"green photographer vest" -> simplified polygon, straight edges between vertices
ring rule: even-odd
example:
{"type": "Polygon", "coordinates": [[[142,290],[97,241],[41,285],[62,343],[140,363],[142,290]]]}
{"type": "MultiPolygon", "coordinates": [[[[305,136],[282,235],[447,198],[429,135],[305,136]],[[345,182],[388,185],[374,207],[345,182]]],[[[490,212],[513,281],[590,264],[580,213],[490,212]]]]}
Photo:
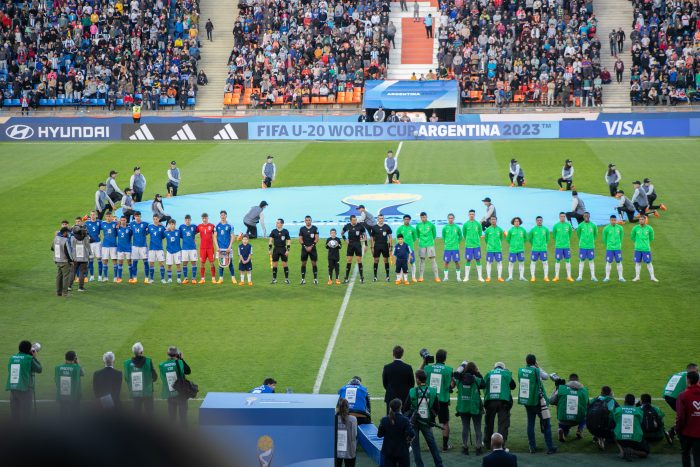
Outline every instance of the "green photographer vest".
{"type": "Polygon", "coordinates": [[[55,367],[56,401],[67,400],[72,400],[79,399],[81,395],[81,368],[79,364],[73,364],[65,363],[55,367]]]}
{"type": "Polygon", "coordinates": [[[686,379],[687,375],[687,371],[683,371],[675,374],[671,376],[664,388],[663,395],[665,397],[670,397],[676,399],[681,392],[686,389],[687,383],[686,379]]]}
{"type": "Polygon", "coordinates": [[[485,401],[496,400],[511,401],[511,393],[510,384],[512,380],[512,373],[506,369],[496,368],[485,375],[484,383],[485,381],[484,398],[485,401]]]}
{"type": "Polygon", "coordinates": [[[518,369],[518,382],[519,386],[518,395],[518,404],[528,406],[535,406],[540,405],[540,372],[538,368],[528,367],[518,369]]]}
{"type": "Polygon", "coordinates": [[[434,422],[434,416],[431,410],[437,397],[437,394],[435,388],[424,386],[412,388],[409,392],[409,397],[411,401],[411,409],[414,410],[417,415],[418,422],[425,424],[429,422],[434,422]],[[422,400],[419,407],[419,401],[422,400]]]}
{"type": "Polygon", "coordinates": [[[152,370],[152,362],[150,358],[146,358],[144,365],[140,368],[136,367],[131,359],[125,361],[125,377],[128,389],[131,397],[149,397],[153,395],[153,382],[151,374],[152,370]]]}
{"type": "Polygon", "coordinates": [[[483,404],[481,399],[479,386],[484,382],[481,378],[475,377],[473,383],[469,385],[465,385],[460,381],[457,385],[458,390],[457,401],[457,413],[480,414],[483,406],[483,404]]]}
{"type": "Polygon", "coordinates": [[[180,360],[174,359],[169,359],[158,365],[162,383],[161,388],[161,397],[164,398],[178,397],[178,392],[172,388],[178,378],[178,372],[181,376],[184,376],[184,366],[180,360]]]}
{"type": "Polygon", "coordinates": [[[427,375],[427,385],[436,389],[437,396],[439,401],[445,403],[449,403],[450,399],[450,395],[449,391],[452,379],[453,370],[452,367],[439,363],[426,365],[424,369],[427,375]]]}
{"type": "Polygon", "coordinates": [[[558,398],[557,401],[557,419],[561,422],[574,422],[577,424],[584,420],[586,415],[589,397],[587,390],[583,388],[579,390],[573,389],[565,385],[560,385],[557,389],[558,398]]]}
{"type": "Polygon", "coordinates": [[[10,357],[8,364],[8,377],[6,385],[6,391],[28,391],[31,387],[31,375],[32,355],[22,353],[18,353],[10,357]]]}
{"type": "Polygon", "coordinates": [[[614,432],[616,440],[629,440],[637,442],[641,441],[643,437],[643,433],[641,423],[643,416],[642,410],[637,407],[622,406],[615,409],[613,413],[615,424],[614,432]]]}

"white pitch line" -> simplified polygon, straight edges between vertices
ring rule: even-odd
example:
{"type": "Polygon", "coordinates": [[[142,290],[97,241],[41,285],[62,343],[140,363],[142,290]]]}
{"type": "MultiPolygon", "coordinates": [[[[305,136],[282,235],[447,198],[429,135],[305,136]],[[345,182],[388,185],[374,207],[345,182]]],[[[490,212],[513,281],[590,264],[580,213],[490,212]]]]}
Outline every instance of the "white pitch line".
{"type": "Polygon", "coordinates": [[[349,301],[356,279],[359,267],[355,266],[351,277],[333,329],[320,367],[315,381],[312,393],[314,394],[318,394],[324,378],[331,356],[349,301]]]}

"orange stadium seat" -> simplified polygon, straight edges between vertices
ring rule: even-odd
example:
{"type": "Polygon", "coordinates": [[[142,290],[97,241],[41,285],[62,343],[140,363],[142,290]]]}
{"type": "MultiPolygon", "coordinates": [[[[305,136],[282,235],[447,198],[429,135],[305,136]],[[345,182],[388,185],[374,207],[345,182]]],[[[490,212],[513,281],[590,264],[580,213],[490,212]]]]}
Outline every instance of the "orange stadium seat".
{"type": "Polygon", "coordinates": [[[320,102],[319,97],[314,96],[314,97],[311,98],[311,103],[314,104],[318,104],[320,102]]]}
{"type": "Polygon", "coordinates": [[[232,105],[233,93],[225,93],[224,98],[224,105],[232,105]]]}
{"type": "Polygon", "coordinates": [[[342,91],[337,93],[337,102],[340,103],[345,103],[346,95],[346,93],[342,91]]]}
{"type": "Polygon", "coordinates": [[[320,97],[319,98],[319,103],[323,104],[327,104],[329,101],[327,96],[322,96],[320,97]]]}

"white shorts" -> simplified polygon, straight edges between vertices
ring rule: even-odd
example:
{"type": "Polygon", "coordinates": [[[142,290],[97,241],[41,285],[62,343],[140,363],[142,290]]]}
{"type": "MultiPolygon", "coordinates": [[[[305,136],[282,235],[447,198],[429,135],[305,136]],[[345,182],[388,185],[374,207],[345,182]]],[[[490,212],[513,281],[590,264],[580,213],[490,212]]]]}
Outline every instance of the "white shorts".
{"type": "Polygon", "coordinates": [[[194,262],[198,261],[198,254],[197,250],[182,250],[182,262],[194,261],[194,262]]]}
{"type": "Polygon", "coordinates": [[[94,243],[90,243],[90,249],[93,257],[99,260],[102,256],[102,249],[101,242],[92,242],[94,243]]]}
{"type": "Polygon", "coordinates": [[[166,265],[180,265],[181,263],[181,252],[173,253],[168,253],[170,252],[166,253],[166,265]]]}
{"type": "Polygon", "coordinates": [[[117,259],[120,260],[130,260],[131,258],[131,253],[129,252],[118,252],[117,255],[117,259]]]}
{"type": "Polygon", "coordinates": [[[136,260],[146,260],[148,257],[148,249],[145,247],[132,247],[131,255],[131,259],[136,260]]]}
{"type": "Polygon", "coordinates": [[[165,260],[164,250],[149,250],[148,253],[148,261],[153,263],[157,261],[160,262],[166,261],[165,260]]]}
{"type": "Polygon", "coordinates": [[[104,260],[116,260],[117,258],[117,248],[115,247],[102,247],[101,252],[101,258],[104,260]]]}

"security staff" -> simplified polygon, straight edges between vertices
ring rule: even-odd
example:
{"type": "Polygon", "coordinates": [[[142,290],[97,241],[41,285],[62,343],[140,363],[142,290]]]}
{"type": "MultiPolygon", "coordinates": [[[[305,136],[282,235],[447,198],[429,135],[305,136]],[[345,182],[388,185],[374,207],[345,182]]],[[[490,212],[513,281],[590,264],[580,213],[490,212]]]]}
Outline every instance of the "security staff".
{"type": "Polygon", "coordinates": [[[158,380],[158,376],[153,365],[151,358],[143,356],[144,352],[143,346],[139,341],[132,346],[134,356],[124,362],[124,375],[127,387],[134,404],[134,409],[137,414],[144,412],[148,415],[152,415],[154,410],[153,397],[153,383],[158,380]]]}
{"type": "Polygon", "coordinates": [[[263,237],[267,237],[264,221],[264,209],[268,206],[267,202],[263,200],[256,206],[251,207],[247,214],[243,217],[243,222],[246,227],[249,239],[254,239],[258,237],[257,226],[258,222],[261,225],[263,237]]]}
{"type": "Polygon", "coordinates": [[[85,375],[84,371],[80,365],[77,355],[75,351],[68,351],[65,355],[65,363],[55,366],[56,399],[59,405],[59,412],[61,416],[67,416],[74,415],[78,412],[81,396],[81,378],[85,375]]]}
{"type": "Polygon", "coordinates": [[[177,196],[179,186],[181,178],[181,174],[179,169],[176,165],[176,161],[172,160],[170,164],[170,167],[167,172],[168,181],[166,184],[166,189],[169,195],[177,196]]]}
{"type": "Polygon", "coordinates": [[[38,350],[36,346],[32,346],[31,342],[24,340],[19,343],[18,352],[10,357],[8,363],[8,379],[5,387],[6,391],[10,391],[10,404],[11,418],[14,423],[22,422],[26,422],[31,414],[31,408],[34,394],[35,380],[34,375],[42,373],[43,369],[41,364],[37,358],[37,354],[38,350]]]}
{"type": "Polygon", "coordinates": [[[276,222],[276,228],[270,233],[268,245],[269,254],[271,255],[272,271],[272,284],[276,284],[277,282],[278,263],[281,258],[284,270],[286,284],[290,284],[289,277],[288,256],[291,246],[291,241],[289,233],[287,229],[283,228],[284,224],[284,220],[280,218],[276,222]]]}
{"type": "Polygon", "coordinates": [[[69,227],[62,227],[59,232],[59,235],[54,236],[51,248],[54,255],[54,261],[57,267],[56,284],[56,292],[58,296],[68,297],[68,290],[71,285],[71,264],[73,261],[73,252],[71,249],[69,239],[69,227]]]}
{"type": "Polygon", "coordinates": [[[519,386],[518,401],[519,404],[525,406],[527,417],[527,430],[529,449],[530,453],[536,452],[536,444],[534,427],[536,418],[539,417],[541,427],[548,450],[546,454],[552,454],[556,452],[556,448],[553,446],[551,434],[551,415],[547,407],[548,402],[546,394],[542,385],[542,380],[549,380],[549,375],[539,368],[535,356],[529,353],[526,357],[526,367],[522,367],[518,371],[519,386]]]}
{"type": "Polygon", "coordinates": [[[550,398],[550,404],[557,406],[558,432],[559,441],[564,442],[572,427],[577,426],[576,438],[581,440],[587,411],[589,399],[589,395],[587,390],[579,381],[578,374],[572,373],[567,382],[558,378],[554,380],[556,387],[550,398]]]}
{"type": "Polygon", "coordinates": [[[514,187],[516,182],[519,187],[525,185],[525,179],[524,172],[517,160],[513,158],[510,162],[509,171],[509,177],[511,184],[509,186],[514,187]]]}
{"type": "Polygon", "coordinates": [[[140,123],[141,113],[141,109],[142,109],[140,100],[138,101],[133,105],[132,110],[132,116],[133,122],[134,124],[138,124],[140,123]]]}
{"type": "Polygon", "coordinates": [[[511,391],[515,389],[516,385],[511,373],[502,362],[496,362],[493,369],[484,376],[484,384],[485,425],[484,434],[486,440],[490,439],[494,432],[494,423],[497,415],[498,417],[498,432],[503,436],[504,442],[507,441],[510,423],[510,413],[513,405],[513,401],[511,391]]]}
{"type": "Polygon", "coordinates": [[[300,228],[299,235],[299,242],[301,245],[301,285],[305,284],[306,267],[308,259],[310,259],[312,263],[312,267],[314,278],[314,284],[318,286],[318,270],[317,263],[318,257],[316,247],[319,237],[317,226],[312,225],[312,217],[307,215],[305,218],[305,225],[300,228]]]}
{"type": "Polygon", "coordinates": [[[187,427],[188,398],[177,392],[174,387],[174,383],[179,379],[184,379],[184,375],[191,375],[191,370],[188,364],[184,360],[181,353],[177,347],[171,346],[167,352],[167,359],[159,365],[160,376],[162,383],[161,398],[167,399],[169,420],[173,425],[179,416],[180,423],[183,427],[187,427]]]}
{"type": "Polygon", "coordinates": [[[370,230],[370,235],[372,239],[372,249],[374,261],[373,272],[373,281],[377,282],[378,265],[380,256],[383,256],[386,276],[386,282],[390,281],[390,275],[389,258],[391,249],[392,237],[392,230],[390,226],[384,223],[384,216],[380,214],[377,218],[377,222],[370,230]]]}
{"type": "Polygon", "coordinates": [[[338,393],[340,398],[347,399],[349,406],[349,413],[357,418],[357,425],[371,424],[371,410],[370,397],[367,388],[362,385],[362,379],[358,376],[354,376],[348,383],[339,389],[338,393]]]}
{"type": "Polygon", "coordinates": [[[141,172],[140,166],[135,166],[133,175],[131,176],[129,186],[133,192],[133,198],[136,203],[142,201],[143,194],[145,190],[146,185],[146,181],[145,177],[141,172]]]}

